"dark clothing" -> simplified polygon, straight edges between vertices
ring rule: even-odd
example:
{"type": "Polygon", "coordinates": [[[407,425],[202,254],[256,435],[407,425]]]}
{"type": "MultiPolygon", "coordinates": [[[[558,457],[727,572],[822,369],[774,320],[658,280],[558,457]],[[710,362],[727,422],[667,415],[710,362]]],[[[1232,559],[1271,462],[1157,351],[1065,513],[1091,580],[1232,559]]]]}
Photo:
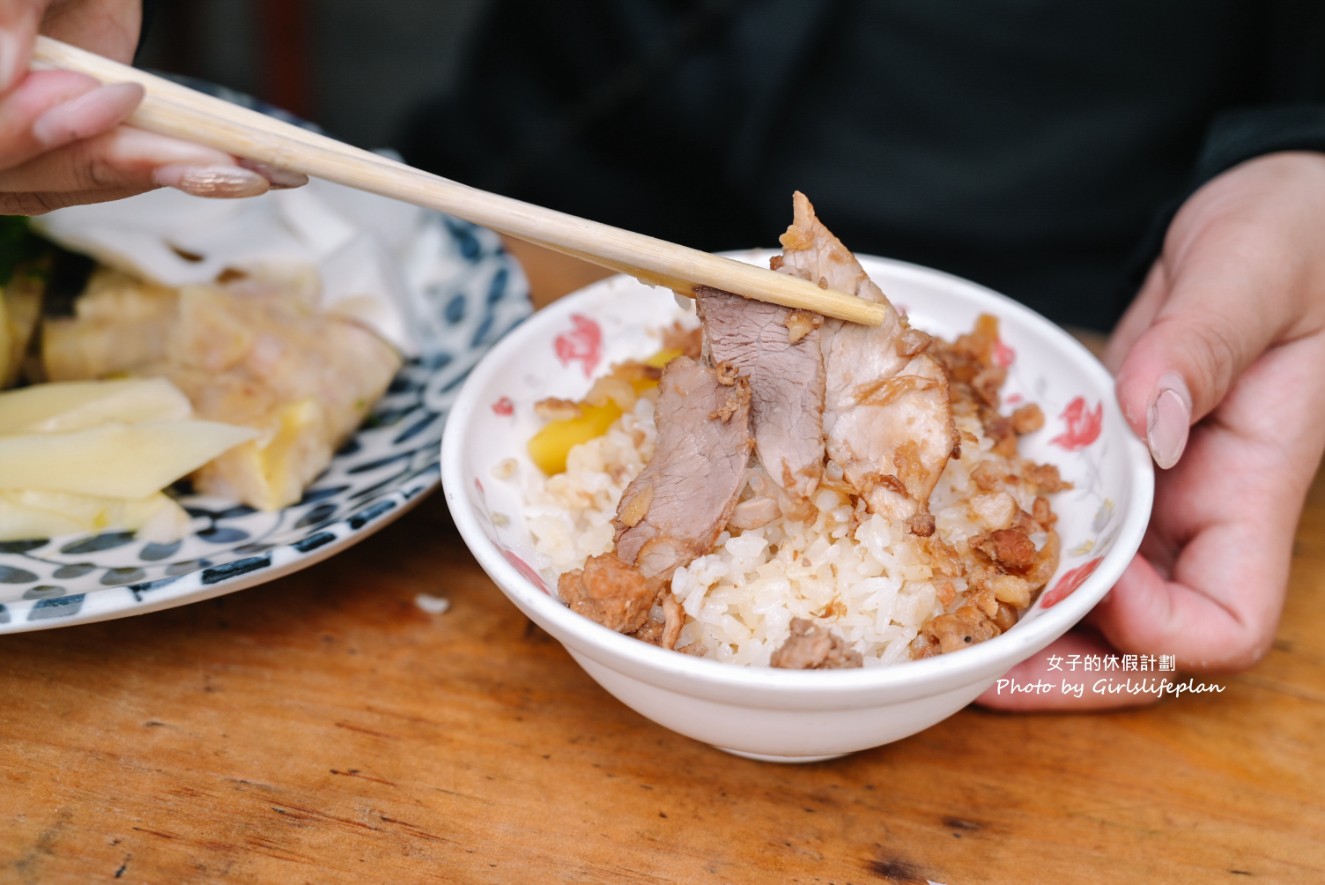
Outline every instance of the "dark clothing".
{"type": "Polygon", "coordinates": [[[1014,296],[1059,322],[1107,329],[1130,297],[1171,211],[1196,185],[1246,157],[1291,146],[1325,150],[1325,69],[1325,3],[1236,0],[979,0],[883,0],[876,2],[617,0],[498,0],[476,30],[457,88],[413,116],[400,145],[408,161],[461,181],[587,217],[710,250],[773,245],[790,219],[792,190],[805,191],[828,226],[853,250],[917,262],[964,276],[1014,296]]]}

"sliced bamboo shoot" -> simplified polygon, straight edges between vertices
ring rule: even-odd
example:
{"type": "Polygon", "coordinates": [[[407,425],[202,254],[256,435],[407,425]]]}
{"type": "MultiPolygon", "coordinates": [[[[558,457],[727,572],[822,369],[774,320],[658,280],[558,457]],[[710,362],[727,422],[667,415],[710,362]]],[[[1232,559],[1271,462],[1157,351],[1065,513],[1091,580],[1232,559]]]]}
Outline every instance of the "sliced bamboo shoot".
{"type": "Polygon", "coordinates": [[[0,489],[37,489],[113,497],[143,498],[163,489],[229,449],[257,436],[253,429],[215,422],[187,420],[146,422],[131,425],[115,423],[66,432],[0,435],[0,489]]]}
{"type": "Polygon", "coordinates": [[[188,398],[167,380],[156,378],[95,381],[57,382],[35,385],[0,394],[0,434],[73,431],[111,422],[131,424],[147,421],[185,420],[193,412],[188,398]]]}
{"type": "Polygon", "coordinates": [[[177,539],[188,531],[189,517],[180,505],[162,492],[136,499],[109,498],[41,490],[0,490],[0,541],[35,539],[69,534],[114,531],[136,531],[140,540],[165,542],[177,539]]]}

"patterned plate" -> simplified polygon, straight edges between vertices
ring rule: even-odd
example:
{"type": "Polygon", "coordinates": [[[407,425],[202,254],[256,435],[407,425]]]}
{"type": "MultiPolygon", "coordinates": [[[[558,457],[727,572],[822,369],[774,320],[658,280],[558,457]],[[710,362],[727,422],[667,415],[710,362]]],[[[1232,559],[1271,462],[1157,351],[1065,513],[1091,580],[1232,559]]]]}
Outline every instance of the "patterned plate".
{"type": "Polygon", "coordinates": [[[490,346],[531,312],[527,284],[518,266],[491,232],[439,215],[430,218],[440,247],[424,293],[431,326],[424,335],[422,354],[405,365],[363,427],[341,451],[298,504],[268,514],[216,498],[189,496],[180,500],[192,517],[193,533],[176,544],[137,542],[131,533],[117,532],[32,541],[0,542],[0,633],[46,629],[149,612],[197,601],[262,583],[320,561],[374,532],[402,514],[439,483],[439,446],[445,418],[464,377],[490,346]]]}

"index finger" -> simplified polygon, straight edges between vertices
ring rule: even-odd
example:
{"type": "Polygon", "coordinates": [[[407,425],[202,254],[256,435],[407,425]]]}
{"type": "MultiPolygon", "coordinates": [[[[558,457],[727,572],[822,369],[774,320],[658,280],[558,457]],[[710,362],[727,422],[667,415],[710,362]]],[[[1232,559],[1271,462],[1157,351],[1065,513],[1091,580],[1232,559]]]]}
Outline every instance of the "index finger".
{"type": "Polygon", "coordinates": [[[30,63],[32,50],[46,4],[35,0],[11,0],[0,5],[0,95],[8,92],[26,73],[30,63]]]}

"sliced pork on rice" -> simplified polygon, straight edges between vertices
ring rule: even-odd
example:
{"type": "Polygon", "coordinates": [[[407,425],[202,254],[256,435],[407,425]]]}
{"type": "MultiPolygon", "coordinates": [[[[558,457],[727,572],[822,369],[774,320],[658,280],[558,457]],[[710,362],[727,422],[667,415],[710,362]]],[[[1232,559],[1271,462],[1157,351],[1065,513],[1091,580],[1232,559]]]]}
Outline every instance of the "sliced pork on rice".
{"type": "Polygon", "coordinates": [[[999,634],[1013,625],[1056,569],[1059,545],[1048,495],[1067,487],[1053,466],[1028,462],[1017,455],[1017,436],[1037,430],[1044,418],[1030,405],[1004,417],[997,394],[1007,374],[996,362],[997,321],[983,316],[973,332],[949,344],[912,328],[799,193],[775,268],[885,306],[885,321],[876,327],[848,323],[700,287],[696,292],[703,337],[702,358],[678,357],[664,369],[657,394],[644,394],[603,436],[573,448],[566,473],[534,483],[526,516],[537,548],[561,572],[557,592],[571,608],[613,629],[662,646],[735,663],[806,669],[874,665],[950,651],[999,634]]]}
{"type": "Polygon", "coordinates": [[[750,299],[708,287],[696,287],[695,296],[709,358],[733,366],[749,383],[751,394],[751,415],[757,460],[772,479],[795,500],[805,500],[816,490],[824,468],[824,442],[822,424],[824,397],[824,374],[818,332],[823,316],[750,299]]]}
{"type": "MultiPolygon", "coordinates": [[[[615,550],[587,560],[585,567],[561,575],[557,592],[569,606],[620,632],[633,633],[644,627],[654,599],[675,570],[708,551],[729,521],[744,483],[751,450],[749,385],[726,365],[712,367],[685,356],[672,360],[661,373],[657,406],[655,451],[641,472],[626,487],[615,514],[615,550]]],[[[666,635],[676,638],[678,609],[667,607],[674,623],[666,635]]]]}
{"type": "Polygon", "coordinates": [[[680,566],[708,551],[730,517],[743,483],[752,445],[750,429],[750,393],[748,384],[722,364],[715,368],[681,356],[667,365],[660,380],[657,421],[658,434],[654,456],[623,494],[616,516],[616,551],[623,560],[634,563],[646,578],[663,582],[680,566]]]}
{"type": "Polygon", "coordinates": [[[794,221],[781,238],[784,251],[777,269],[884,306],[886,318],[877,328],[828,318],[820,333],[825,369],[824,429],[828,456],[842,468],[846,480],[868,503],[870,510],[907,523],[914,533],[924,535],[934,530],[928,507],[929,496],[959,442],[952,418],[947,378],[941,365],[927,351],[931,337],[910,327],[843,244],[818,220],[808,199],[799,192],[794,195],[794,221]]]}

